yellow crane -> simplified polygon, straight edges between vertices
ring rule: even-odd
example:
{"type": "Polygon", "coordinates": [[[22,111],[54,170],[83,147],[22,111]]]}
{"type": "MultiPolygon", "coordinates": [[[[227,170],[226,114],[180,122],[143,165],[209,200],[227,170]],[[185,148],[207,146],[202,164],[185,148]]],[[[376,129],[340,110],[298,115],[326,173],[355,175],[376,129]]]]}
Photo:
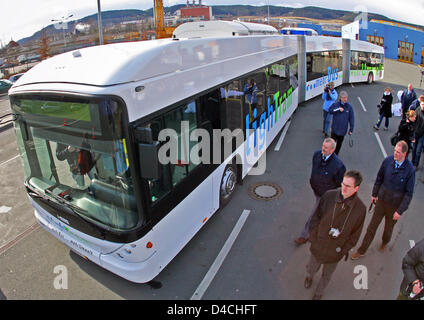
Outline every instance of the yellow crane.
{"type": "Polygon", "coordinates": [[[173,32],[175,28],[173,27],[165,27],[164,13],[163,6],[163,0],[154,0],[154,15],[156,27],[156,39],[167,38],[173,37],[172,36],[172,32],[173,32]]]}

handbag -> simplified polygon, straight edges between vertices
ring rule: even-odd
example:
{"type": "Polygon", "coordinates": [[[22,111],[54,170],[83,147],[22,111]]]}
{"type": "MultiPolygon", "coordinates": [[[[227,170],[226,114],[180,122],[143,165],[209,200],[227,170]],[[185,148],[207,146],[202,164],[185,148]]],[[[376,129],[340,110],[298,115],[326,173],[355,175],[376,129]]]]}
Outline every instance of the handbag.
{"type": "Polygon", "coordinates": [[[397,132],[390,137],[390,141],[392,145],[393,146],[397,146],[395,145],[399,142],[400,138],[399,140],[400,137],[399,132],[397,132]]]}

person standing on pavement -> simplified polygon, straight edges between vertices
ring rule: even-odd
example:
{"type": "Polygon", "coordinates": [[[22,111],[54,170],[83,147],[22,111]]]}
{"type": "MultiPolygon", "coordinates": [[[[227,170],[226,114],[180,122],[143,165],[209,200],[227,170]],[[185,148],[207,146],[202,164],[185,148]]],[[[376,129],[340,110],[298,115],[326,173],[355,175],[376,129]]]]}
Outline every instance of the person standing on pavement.
{"type": "Polygon", "coordinates": [[[384,159],[377,176],[372,192],[371,202],[375,204],[375,208],[373,216],[368,226],[367,231],[361,245],[351,257],[352,261],[358,259],[365,254],[374,238],[376,232],[383,218],[385,219],[385,224],[382,238],[382,242],[378,250],[383,253],[391,239],[394,227],[397,222],[403,215],[408,208],[413,196],[415,181],[415,171],[411,163],[406,157],[408,146],[405,141],[399,141],[395,147],[393,156],[389,156],[384,159]]]}
{"type": "Polygon", "coordinates": [[[386,87],[379,105],[380,105],[379,111],[380,115],[379,119],[375,125],[374,124],[374,129],[379,130],[381,124],[383,120],[385,117],[385,121],[384,130],[388,130],[389,122],[389,118],[393,117],[392,116],[392,107],[393,97],[391,93],[390,87],[386,87]]]}
{"type": "Polygon", "coordinates": [[[300,245],[306,243],[309,237],[309,225],[312,217],[318,205],[320,199],[326,191],[340,187],[346,170],[345,166],[338,156],[334,153],[336,146],[336,142],[331,138],[326,138],[323,142],[321,150],[317,150],[314,154],[312,160],[312,168],[310,180],[310,184],[315,196],[316,201],[311,214],[306,223],[299,237],[294,241],[300,245]]]}
{"type": "Polygon", "coordinates": [[[347,131],[349,135],[352,135],[354,127],[354,113],[353,108],[348,102],[348,95],[346,91],[342,91],[340,94],[340,101],[337,102],[331,105],[329,109],[329,113],[333,115],[332,128],[331,137],[335,140],[337,144],[335,152],[338,155],[345,136],[347,131]],[[349,133],[348,131],[349,126],[349,133]]]}
{"type": "Polygon", "coordinates": [[[408,144],[408,151],[406,157],[408,157],[409,151],[412,150],[413,144],[415,141],[414,135],[415,129],[416,118],[416,114],[414,110],[409,110],[406,114],[406,119],[402,119],[399,125],[398,129],[399,137],[399,141],[403,140],[404,141],[408,144]]]}
{"type": "Polygon", "coordinates": [[[418,170],[419,165],[424,143],[424,98],[420,103],[420,107],[418,107],[415,111],[416,115],[416,119],[414,135],[415,143],[413,144],[412,157],[412,163],[414,167],[415,170],[418,170]]]}
{"type": "Polygon", "coordinates": [[[334,82],[330,82],[329,84],[325,86],[324,91],[322,95],[322,98],[324,101],[322,108],[323,110],[323,132],[325,136],[325,138],[329,137],[329,133],[331,122],[332,116],[328,111],[330,106],[337,100],[338,96],[337,92],[334,88],[334,82]]]}
{"type": "Polygon", "coordinates": [[[398,299],[403,300],[411,299],[411,292],[414,299],[418,299],[424,296],[424,290],[422,289],[424,282],[424,239],[423,239],[414,245],[415,246],[409,250],[402,260],[402,269],[404,277],[400,286],[400,291],[398,299]]]}
{"type": "Polygon", "coordinates": [[[417,99],[417,96],[415,92],[412,87],[412,84],[409,84],[406,90],[404,90],[401,97],[402,113],[402,118],[403,120],[406,116],[406,113],[411,105],[413,101],[417,99]]]}
{"type": "Polygon", "coordinates": [[[313,299],[318,301],[322,297],[324,290],[327,286],[338,263],[342,258],[348,255],[350,249],[355,246],[360,236],[363,226],[366,213],[366,207],[357,194],[360,185],[362,181],[362,176],[360,172],[352,170],[345,173],[341,187],[335,190],[329,190],[322,196],[311,220],[310,227],[311,255],[308,263],[306,267],[307,273],[304,283],[305,288],[310,288],[312,284],[314,276],[323,264],[322,276],[317,286],[313,299]]]}
{"type": "Polygon", "coordinates": [[[409,108],[409,110],[415,110],[420,106],[420,102],[423,101],[424,101],[424,95],[420,95],[417,99],[412,102],[409,108]]]}

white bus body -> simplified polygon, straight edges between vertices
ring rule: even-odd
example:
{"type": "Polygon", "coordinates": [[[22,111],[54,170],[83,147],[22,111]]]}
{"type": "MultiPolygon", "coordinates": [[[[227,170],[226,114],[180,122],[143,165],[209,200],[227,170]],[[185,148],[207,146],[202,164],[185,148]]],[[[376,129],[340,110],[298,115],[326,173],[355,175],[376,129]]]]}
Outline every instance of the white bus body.
{"type": "Polygon", "coordinates": [[[277,35],[279,30],[269,25],[255,23],[251,23],[235,20],[233,21],[201,21],[184,23],[176,28],[173,33],[173,38],[181,39],[186,38],[227,37],[238,36],[261,35],[277,35]]]}
{"type": "MultiPolygon", "coordinates": [[[[167,39],[97,46],[65,53],[51,58],[35,66],[17,81],[9,92],[13,111],[16,116],[15,126],[26,178],[25,183],[39,223],[49,232],[76,252],[108,270],[128,280],[139,283],[151,281],[167,265],[220,207],[223,195],[231,195],[230,191],[223,190],[225,182],[232,182],[230,178],[236,175],[238,181],[244,178],[263,154],[296,109],[299,101],[307,100],[323,88],[323,83],[333,79],[338,85],[342,83],[339,69],[327,79],[320,80],[319,89],[310,93],[305,90],[310,82],[301,82],[302,77],[306,80],[306,56],[308,52],[341,50],[341,39],[318,37],[307,37],[306,50],[299,54],[299,41],[305,41],[305,36],[239,36],[178,40],[167,39]],[[161,171],[160,178],[150,177],[141,160],[145,154],[139,150],[149,150],[159,138],[153,138],[156,128],[166,129],[168,124],[176,124],[180,116],[191,119],[189,123],[203,128],[200,121],[218,128],[239,128],[246,134],[244,143],[233,148],[231,155],[215,166],[184,164],[157,165],[161,171]],[[79,147],[83,150],[88,147],[95,161],[85,174],[73,170],[72,161],[77,160],[81,171],[81,151],[77,158],[71,159],[72,150],[79,147]],[[254,82],[256,86],[256,101],[248,100],[248,84],[254,82]],[[208,111],[219,105],[219,119],[208,111]],[[59,156],[62,151],[67,153],[69,167],[59,156]],[[194,105],[195,109],[192,116],[187,110],[194,105]],[[230,165],[240,158],[242,163],[230,165]],[[245,161],[250,151],[249,162],[245,161]]],[[[311,63],[311,70],[317,74],[328,67],[311,63]]]]}
{"type": "Polygon", "coordinates": [[[366,81],[370,83],[375,80],[382,80],[384,76],[384,48],[380,46],[376,45],[372,45],[367,42],[356,40],[351,40],[351,59],[350,82],[353,83],[358,82],[362,82],[366,81]]]}

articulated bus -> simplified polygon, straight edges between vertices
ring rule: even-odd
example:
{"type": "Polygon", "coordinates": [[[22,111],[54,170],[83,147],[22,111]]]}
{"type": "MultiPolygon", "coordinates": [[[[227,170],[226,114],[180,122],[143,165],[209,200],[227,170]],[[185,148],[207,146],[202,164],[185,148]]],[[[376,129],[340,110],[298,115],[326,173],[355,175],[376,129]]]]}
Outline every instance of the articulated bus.
{"type": "Polygon", "coordinates": [[[266,150],[301,103],[323,92],[324,86],[332,80],[337,85],[350,82],[379,80],[383,75],[383,49],[373,44],[352,40],[316,36],[258,35],[212,37],[212,30],[207,37],[165,39],[104,45],[72,51],[48,59],[35,66],[17,81],[9,93],[18,145],[24,168],[26,189],[37,220],[42,227],[79,255],[132,282],[145,283],[156,277],[213,215],[229,202],[238,184],[255,171],[260,172],[260,162],[265,156],[266,150]],[[208,140],[218,142],[207,145],[208,140]]]}

